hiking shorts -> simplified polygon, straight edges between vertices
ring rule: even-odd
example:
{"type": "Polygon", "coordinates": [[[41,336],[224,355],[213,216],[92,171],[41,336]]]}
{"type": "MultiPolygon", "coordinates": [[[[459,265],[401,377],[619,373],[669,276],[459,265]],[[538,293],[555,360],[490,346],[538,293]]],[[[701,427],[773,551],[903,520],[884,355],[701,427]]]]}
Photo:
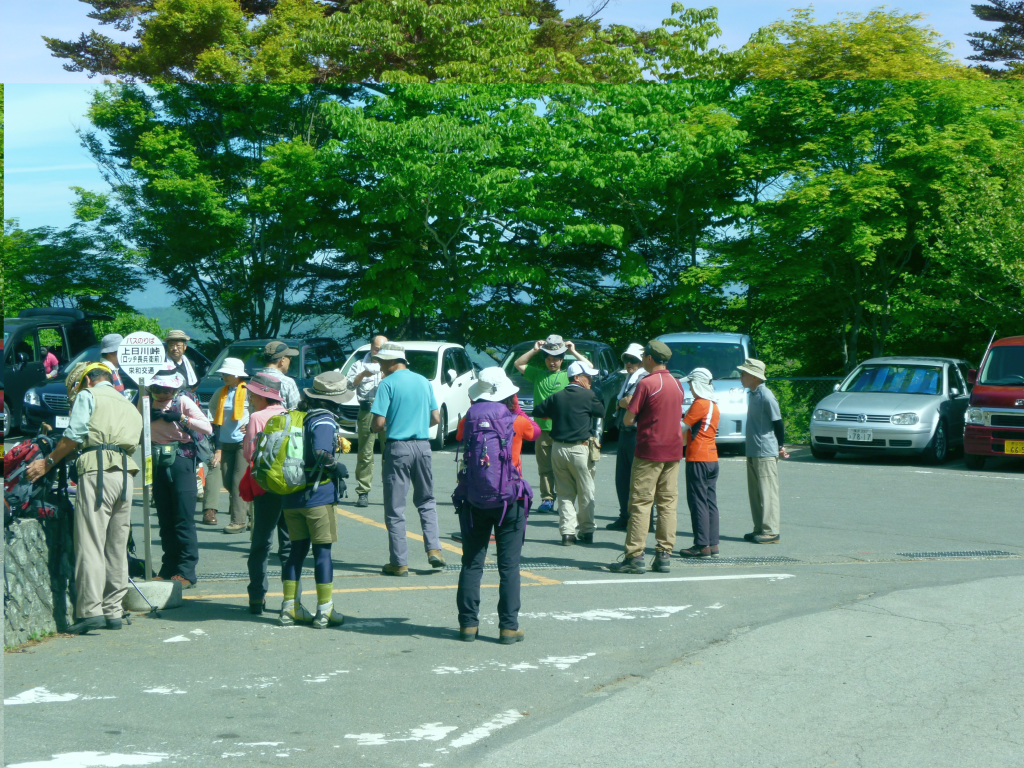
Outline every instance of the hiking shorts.
{"type": "Polygon", "coordinates": [[[290,540],[294,542],[310,538],[313,544],[331,544],[337,541],[337,534],[336,515],[333,505],[321,505],[316,507],[285,509],[283,513],[290,540]]]}

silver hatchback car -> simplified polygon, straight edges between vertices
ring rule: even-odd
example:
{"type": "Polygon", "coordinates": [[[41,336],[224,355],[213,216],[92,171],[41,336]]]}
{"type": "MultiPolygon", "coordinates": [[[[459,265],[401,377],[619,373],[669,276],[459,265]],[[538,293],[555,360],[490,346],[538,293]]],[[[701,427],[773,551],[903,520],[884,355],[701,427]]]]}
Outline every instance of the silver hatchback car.
{"type": "Polygon", "coordinates": [[[818,403],[812,414],[810,429],[812,454],[818,459],[830,459],[838,452],[912,454],[922,454],[926,460],[937,464],[945,461],[951,450],[963,442],[964,419],[969,400],[966,372],[970,366],[966,361],[952,358],[924,357],[880,357],[867,360],[852,371],[834,391],[818,403]]]}

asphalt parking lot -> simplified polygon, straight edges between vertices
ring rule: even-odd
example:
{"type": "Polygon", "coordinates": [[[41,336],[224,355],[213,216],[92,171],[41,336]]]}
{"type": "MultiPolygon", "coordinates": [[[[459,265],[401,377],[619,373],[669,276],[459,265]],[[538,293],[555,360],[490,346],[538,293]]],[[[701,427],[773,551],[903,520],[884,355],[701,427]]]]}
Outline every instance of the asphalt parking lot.
{"type": "MultiPolygon", "coordinates": [[[[57,638],[4,658],[6,765],[333,765],[352,762],[373,766],[640,765],[1020,765],[1024,607],[1024,464],[1003,460],[971,473],[959,459],[937,468],[897,459],[843,457],[820,463],[799,447],[781,468],[782,542],[765,546],[742,541],[750,525],[743,458],[725,457],[721,469],[722,559],[716,563],[675,562],[672,573],[617,577],[605,569],[621,552],[623,533],[599,530],[593,546],[561,547],[555,516],[531,516],[524,555],[522,627],[527,639],[514,647],[496,644],[496,589],[485,589],[480,641],[459,643],[454,599],[457,571],[430,572],[419,541],[411,542],[412,577],[400,581],[378,575],[387,553],[378,471],[368,510],[340,503],[334,603],[347,617],[339,629],[279,628],[273,615],[249,616],[244,588],[246,539],[200,526],[200,580],[182,608],[139,617],[121,632],[57,638]]],[[[449,499],[454,483],[454,451],[433,456],[442,535],[458,529],[449,499]]],[[[598,514],[601,525],[615,517],[613,442],[598,466],[598,514]]],[[[689,545],[689,519],[682,509],[677,548],[689,545]]],[[[448,563],[458,563],[459,542],[445,538],[448,563]]],[[[533,455],[523,456],[527,478],[536,481],[533,455]]],[[[141,544],[141,506],[135,506],[136,541],[141,544]]],[[[271,609],[281,597],[272,580],[271,609]]],[[[417,538],[418,522],[410,518],[410,538],[417,538]]]]}

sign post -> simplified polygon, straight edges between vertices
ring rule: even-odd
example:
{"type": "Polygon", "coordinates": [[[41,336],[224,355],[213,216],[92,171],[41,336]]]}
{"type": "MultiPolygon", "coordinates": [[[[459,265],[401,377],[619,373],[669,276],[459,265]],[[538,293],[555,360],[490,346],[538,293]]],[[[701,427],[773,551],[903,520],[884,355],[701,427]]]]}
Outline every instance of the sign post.
{"type": "Polygon", "coordinates": [[[150,580],[152,572],[152,541],[150,515],[151,493],[153,477],[153,468],[150,421],[150,398],[147,387],[152,377],[164,364],[166,357],[163,343],[154,333],[138,332],[127,335],[117,351],[118,363],[121,371],[135,381],[139,387],[139,406],[143,419],[144,426],[142,438],[142,448],[144,463],[143,496],[143,518],[145,573],[145,579],[150,580]]]}

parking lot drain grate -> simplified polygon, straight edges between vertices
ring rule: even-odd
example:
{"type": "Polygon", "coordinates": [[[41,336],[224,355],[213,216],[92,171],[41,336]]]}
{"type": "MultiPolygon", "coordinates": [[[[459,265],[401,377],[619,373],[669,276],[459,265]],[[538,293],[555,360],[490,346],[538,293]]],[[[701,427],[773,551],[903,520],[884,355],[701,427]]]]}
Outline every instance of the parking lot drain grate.
{"type": "Polygon", "coordinates": [[[681,565],[698,565],[702,566],[711,565],[755,565],[766,564],[799,563],[799,560],[782,556],[748,557],[723,557],[719,556],[708,559],[673,558],[673,563],[677,563],[681,565]]]}
{"type": "MultiPolygon", "coordinates": [[[[535,562],[520,560],[520,571],[547,570],[569,570],[578,568],[574,565],[567,565],[545,562],[535,562]]],[[[443,570],[447,572],[460,572],[462,568],[460,564],[449,564],[443,570]]],[[[483,571],[498,571],[497,563],[485,563],[483,567],[483,571]]]]}
{"type": "MultiPolygon", "coordinates": [[[[202,573],[201,572],[196,574],[200,581],[226,580],[238,580],[243,579],[247,580],[249,576],[248,572],[234,572],[202,573]]],[[[276,569],[268,569],[268,579],[279,579],[281,575],[280,568],[276,569]]],[[[314,577],[315,573],[312,569],[302,569],[302,578],[310,578],[314,577]]]]}
{"type": "Polygon", "coordinates": [[[910,559],[956,559],[979,558],[1014,558],[1020,556],[1013,553],[995,550],[981,550],[979,551],[959,551],[937,552],[912,552],[896,553],[898,556],[910,559]]]}

